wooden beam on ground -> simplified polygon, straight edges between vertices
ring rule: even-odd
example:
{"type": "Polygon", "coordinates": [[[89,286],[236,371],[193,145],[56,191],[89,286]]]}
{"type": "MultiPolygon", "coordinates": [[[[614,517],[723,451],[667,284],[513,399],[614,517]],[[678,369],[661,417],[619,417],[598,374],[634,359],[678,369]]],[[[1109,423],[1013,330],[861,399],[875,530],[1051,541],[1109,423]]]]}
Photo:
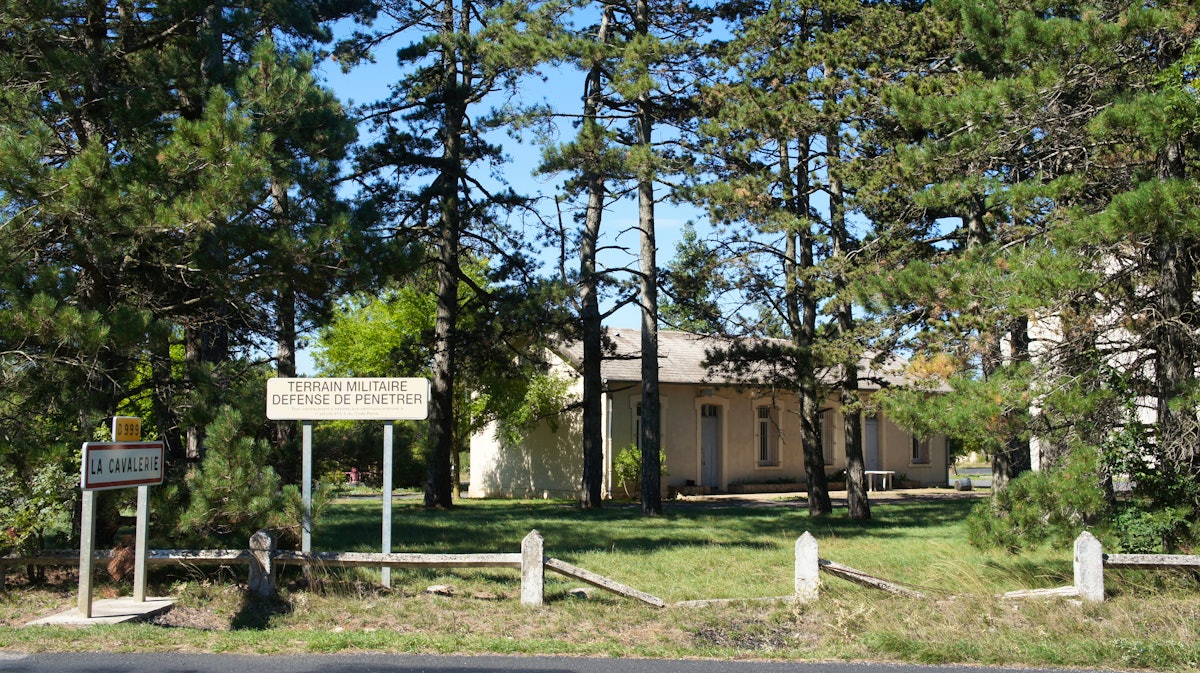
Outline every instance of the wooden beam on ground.
{"type": "Polygon", "coordinates": [[[922,593],[869,575],[862,571],[823,559],[819,559],[819,565],[821,570],[840,578],[867,587],[883,590],[894,594],[912,598],[927,598],[922,593]]]}
{"type": "Polygon", "coordinates": [[[674,604],[674,607],[696,608],[718,606],[723,606],[743,604],[767,604],[790,603],[797,602],[797,596],[791,596],[762,597],[746,598],[704,599],[681,601],[674,604]]]}
{"type": "Polygon", "coordinates": [[[273,556],[273,562],[285,565],[307,565],[316,564],[350,566],[375,566],[393,568],[459,568],[486,567],[521,568],[521,553],[449,554],[393,553],[338,552],[316,552],[307,554],[296,551],[279,550],[273,556]]]}
{"type": "MultiPolygon", "coordinates": [[[[168,565],[174,563],[190,565],[216,565],[247,562],[249,558],[249,550],[147,550],[147,562],[151,565],[168,565]]],[[[13,565],[44,565],[48,566],[77,565],[79,561],[79,553],[73,550],[44,550],[28,556],[8,556],[0,557],[0,566],[13,565]]],[[[94,559],[100,560],[111,559],[113,555],[111,550],[96,550],[93,555],[94,559]]]]}
{"type": "Polygon", "coordinates": [[[233,563],[248,563],[251,557],[250,550],[148,550],[147,563],[151,565],[167,565],[172,564],[195,565],[223,565],[233,563]]]}
{"type": "Polygon", "coordinates": [[[1041,598],[1064,597],[1075,597],[1079,596],[1079,591],[1074,585],[1062,587],[1012,591],[1002,594],[999,598],[1007,599],[1041,598]]]}
{"type": "Polygon", "coordinates": [[[550,558],[545,560],[545,567],[558,573],[623,596],[641,601],[655,607],[662,608],[666,606],[665,600],[637,590],[595,573],[554,558],[550,558]]]}
{"type": "Polygon", "coordinates": [[[1169,555],[1147,554],[1104,554],[1104,566],[1109,568],[1146,569],[1186,569],[1191,568],[1200,569],[1200,555],[1169,555]]]}

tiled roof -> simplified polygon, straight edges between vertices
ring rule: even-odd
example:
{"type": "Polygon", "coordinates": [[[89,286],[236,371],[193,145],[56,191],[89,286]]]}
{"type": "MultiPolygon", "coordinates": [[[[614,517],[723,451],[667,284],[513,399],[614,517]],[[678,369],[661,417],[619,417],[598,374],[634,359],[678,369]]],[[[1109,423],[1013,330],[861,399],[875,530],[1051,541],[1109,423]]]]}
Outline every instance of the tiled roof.
{"type": "MultiPolygon", "coordinates": [[[[742,371],[729,371],[725,369],[711,369],[706,365],[711,353],[728,348],[734,344],[744,345],[749,344],[786,349],[787,342],[779,340],[736,341],[728,338],[669,331],[659,331],[659,383],[689,384],[749,385],[769,378],[775,362],[758,362],[742,371]]],[[[609,328],[606,334],[614,349],[607,353],[602,366],[602,376],[611,381],[641,381],[641,335],[639,329],[619,329],[609,328]]],[[[888,385],[904,385],[914,382],[904,371],[907,363],[900,357],[887,358],[884,364],[873,364],[865,357],[860,364],[860,389],[878,389],[881,381],[888,385]]],[[[578,368],[582,361],[582,346],[577,342],[565,345],[563,354],[574,368],[578,368]]],[[[828,383],[838,379],[837,371],[825,371],[821,377],[828,383]]]]}

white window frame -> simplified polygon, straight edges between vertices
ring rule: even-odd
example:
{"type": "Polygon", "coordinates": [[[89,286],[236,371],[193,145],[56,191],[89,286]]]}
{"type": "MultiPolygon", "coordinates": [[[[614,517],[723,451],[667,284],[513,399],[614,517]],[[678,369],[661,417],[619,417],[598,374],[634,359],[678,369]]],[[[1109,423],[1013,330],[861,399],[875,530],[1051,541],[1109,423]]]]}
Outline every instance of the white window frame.
{"type": "Polygon", "coordinates": [[[754,469],[764,469],[777,470],[782,468],[781,452],[780,448],[782,443],[782,430],[779,423],[779,411],[777,406],[768,400],[755,402],[752,406],[754,427],[754,469]],[[762,460],[764,447],[768,455],[767,461],[762,460]],[[767,412],[765,418],[760,414],[763,409],[767,412]]]}
{"type": "Polygon", "coordinates": [[[835,463],[834,448],[835,447],[834,436],[835,422],[833,410],[827,409],[819,413],[818,420],[818,434],[822,448],[824,466],[831,466],[835,463]]]}
{"type": "MultiPolygon", "coordinates": [[[[640,451],[641,406],[642,399],[639,395],[630,398],[629,406],[631,411],[632,433],[632,445],[635,449],[640,451]]],[[[667,413],[668,401],[666,396],[660,394],[660,417],[659,421],[660,425],[659,431],[661,446],[659,448],[665,452],[667,445],[663,432],[667,413]]]]}

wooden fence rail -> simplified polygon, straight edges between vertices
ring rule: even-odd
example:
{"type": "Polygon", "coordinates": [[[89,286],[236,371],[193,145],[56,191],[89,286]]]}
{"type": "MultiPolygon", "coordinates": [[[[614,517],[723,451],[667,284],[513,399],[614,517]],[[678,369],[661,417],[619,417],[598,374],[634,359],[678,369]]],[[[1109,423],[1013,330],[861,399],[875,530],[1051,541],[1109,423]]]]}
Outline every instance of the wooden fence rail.
{"type": "MultiPolygon", "coordinates": [[[[544,603],[544,571],[548,570],[583,581],[608,591],[659,607],[666,606],[663,600],[582,568],[545,556],[543,539],[535,529],[522,541],[522,552],[501,553],[426,554],[420,553],[304,552],[276,549],[274,537],[261,530],[251,538],[249,550],[147,550],[147,560],[150,565],[225,565],[246,563],[249,568],[249,591],[266,597],[275,591],[276,566],[310,566],[408,568],[508,568],[521,570],[521,603],[535,607],[544,603]]],[[[72,550],[46,550],[30,556],[0,556],[0,588],[4,587],[5,567],[13,565],[55,566],[74,565],[79,562],[79,553],[72,550]]],[[[97,550],[92,557],[98,560],[111,559],[113,554],[108,550],[97,550]]]]}
{"type": "MultiPolygon", "coordinates": [[[[407,568],[508,568],[521,570],[521,601],[523,605],[537,606],[544,604],[544,574],[547,570],[582,581],[602,589],[658,607],[667,606],[662,599],[563,561],[545,556],[543,539],[536,530],[525,536],[520,553],[482,553],[448,554],[334,552],[306,553],[276,549],[274,538],[264,531],[256,533],[246,550],[149,550],[147,562],[152,565],[224,565],[246,563],[249,568],[249,591],[267,596],[275,591],[276,566],[295,565],[308,567],[319,566],[407,568]]],[[[1084,532],[1076,539],[1074,547],[1074,584],[1066,587],[1008,592],[1003,598],[1071,596],[1094,602],[1104,601],[1104,569],[1200,569],[1200,555],[1104,554],[1100,542],[1090,533],[1084,532]]],[[[912,598],[925,598],[920,592],[819,557],[817,540],[807,531],[795,542],[794,591],[791,596],[773,598],[769,600],[816,601],[818,597],[822,572],[865,586],[912,598]]],[[[30,556],[0,556],[0,589],[4,588],[5,567],[15,565],[73,565],[79,562],[79,553],[72,550],[46,550],[30,556]]],[[[94,556],[98,560],[112,558],[112,551],[97,551],[94,556]]],[[[684,604],[706,604],[713,601],[690,601],[684,604]]]]}

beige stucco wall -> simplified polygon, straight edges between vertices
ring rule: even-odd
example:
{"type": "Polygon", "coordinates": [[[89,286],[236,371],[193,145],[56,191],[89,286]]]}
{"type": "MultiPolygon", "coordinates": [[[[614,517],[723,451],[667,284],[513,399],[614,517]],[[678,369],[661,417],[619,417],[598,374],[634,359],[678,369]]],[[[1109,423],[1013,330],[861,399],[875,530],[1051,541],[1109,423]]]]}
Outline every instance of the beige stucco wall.
{"type": "MultiPolygon", "coordinates": [[[[660,387],[662,402],[662,434],[668,485],[676,487],[701,483],[701,405],[710,404],[718,406],[719,430],[718,488],[725,490],[730,484],[787,480],[804,481],[804,468],[796,397],[721,386],[665,384],[660,387]],[[774,406],[779,457],[778,466],[759,466],[756,454],[757,405],[774,406]]],[[[560,415],[557,430],[544,423],[515,446],[500,447],[494,426],[472,438],[470,497],[573,497],[579,495],[582,472],[580,413],[576,411],[560,415]]],[[[928,463],[912,463],[912,436],[887,418],[879,416],[880,467],[926,485],[946,484],[946,439],[937,436],[929,442],[928,463]]],[[[636,409],[642,395],[639,385],[615,385],[606,400],[606,471],[611,471],[611,458],[623,448],[634,445],[636,409]]],[[[834,442],[833,463],[826,468],[829,474],[845,467],[844,427],[835,397],[828,402],[834,442]]]]}
{"type": "MultiPolygon", "coordinates": [[[[467,497],[567,498],[579,494],[582,477],[582,442],[581,415],[577,410],[559,414],[554,424],[544,421],[515,444],[503,445],[498,435],[498,425],[494,422],[470,438],[470,480],[467,497]]],[[[552,369],[552,374],[572,380],[568,394],[576,400],[582,396],[582,385],[578,374],[563,364],[552,369]]]]}

